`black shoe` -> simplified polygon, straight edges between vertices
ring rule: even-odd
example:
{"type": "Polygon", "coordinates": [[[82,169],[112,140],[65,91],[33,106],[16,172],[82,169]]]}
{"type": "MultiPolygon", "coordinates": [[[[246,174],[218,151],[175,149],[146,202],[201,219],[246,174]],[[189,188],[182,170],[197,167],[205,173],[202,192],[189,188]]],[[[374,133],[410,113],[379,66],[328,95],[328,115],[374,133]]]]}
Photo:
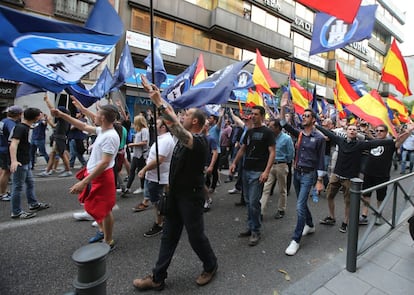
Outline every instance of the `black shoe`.
{"type": "Polygon", "coordinates": [[[252,233],[250,230],[246,230],[245,232],[240,232],[238,236],[239,238],[250,237],[252,233]]]}
{"type": "Polygon", "coordinates": [[[152,237],[157,235],[161,233],[162,233],[163,228],[161,228],[163,227],[157,224],[155,222],[153,226],[149,231],[148,230],[145,234],[144,232],[144,237],[152,237]]]}
{"type": "Polygon", "coordinates": [[[237,202],[236,201],[235,206],[246,206],[246,203],[244,202],[237,202]]]}
{"type": "Polygon", "coordinates": [[[329,216],[327,217],[322,220],[320,220],[320,224],[330,225],[334,225],[336,221],[335,219],[329,216]]]}
{"type": "Polygon", "coordinates": [[[274,216],[275,219],[280,219],[284,217],[285,215],[285,211],[281,210],[278,210],[274,216]]]}
{"type": "Polygon", "coordinates": [[[260,233],[254,232],[252,232],[251,236],[250,236],[248,245],[251,246],[256,246],[259,242],[261,238],[261,237],[260,233]]]}
{"type": "Polygon", "coordinates": [[[347,232],[347,224],[343,222],[340,228],[339,229],[340,232],[345,233],[347,232]]]}

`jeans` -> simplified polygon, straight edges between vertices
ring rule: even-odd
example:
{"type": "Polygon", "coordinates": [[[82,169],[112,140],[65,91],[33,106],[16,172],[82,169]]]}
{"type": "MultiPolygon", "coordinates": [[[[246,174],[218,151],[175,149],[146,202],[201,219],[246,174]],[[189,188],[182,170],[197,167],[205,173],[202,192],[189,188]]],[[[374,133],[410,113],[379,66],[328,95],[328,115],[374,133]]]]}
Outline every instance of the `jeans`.
{"type": "Polygon", "coordinates": [[[84,166],[86,165],[86,161],[81,153],[78,152],[75,139],[70,139],[69,142],[70,159],[69,161],[71,169],[72,167],[73,169],[76,158],[78,158],[83,167],[84,166]]]}
{"type": "MultiPolygon", "coordinates": [[[[145,168],[146,163],[146,159],[142,158],[144,157],[139,158],[135,157],[132,157],[128,179],[128,181],[126,187],[128,189],[130,189],[135,178],[135,176],[144,166],[145,168]]],[[[144,188],[144,184],[145,178],[141,178],[143,179],[140,179],[140,188],[142,189],[144,188]]]]}
{"type": "Polygon", "coordinates": [[[34,194],[34,185],[33,176],[28,163],[17,167],[16,171],[12,175],[12,180],[11,203],[12,215],[18,215],[22,211],[21,206],[21,196],[23,189],[23,185],[26,184],[26,197],[29,205],[34,205],[38,203],[34,194]]]}
{"type": "Polygon", "coordinates": [[[164,281],[167,277],[167,270],[172,259],[176,248],[180,239],[183,228],[185,226],[190,244],[192,248],[202,262],[204,271],[211,272],[215,267],[217,263],[217,259],[212,249],[209,241],[204,231],[203,209],[204,197],[202,191],[195,193],[180,193],[176,195],[170,195],[169,198],[173,198],[168,209],[168,213],[165,220],[159,253],[159,257],[153,270],[153,280],[158,283],[164,281]]]}
{"type": "Polygon", "coordinates": [[[47,164],[49,160],[49,156],[47,152],[46,153],[45,143],[45,139],[41,139],[39,140],[32,140],[31,147],[31,152],[30,156],[31,162],[31,167],[34,167],[35,161],[36,163],[35,158],[37,149],[39,149],[40,155],[43,156],[47,164]]]}
{"type": "Polygon", "coordinates": [[[248,229],[252,232],[260,233],[261,223],[261,207],[260,200],[262,195],[264,184],[259,182],[259,178],[263,171],[258,171],[244,170],[242,175],[243,179],[243,190],[245,202],[248,210],[248,219],[247,223],[248,225],[248,229]]]}
{"type": "Polygon", "coordinates": [[[297,196],[297,203],[296,207],[297,213],[297,222],[295,230],[292,239],[299,243],[300,241],[305,224],[311,227],[315,226],[314,225],[312,219],[311,213],[307,204],[308,200],[309,193],[316,179],[316,172],[314,171],[308,173],[300,172],[294,169],[293,182],[297,196]]]}
{"type": "Polygon", "coordinates": [[[414,151],[410,151],[403,149],[402,153],[401,168],[401,173],[404,174],[405,172],[406,166],[407,156],[408,154],[409,160],[409,169],[410,173],[413,172],[414,158],[414,151]]]}

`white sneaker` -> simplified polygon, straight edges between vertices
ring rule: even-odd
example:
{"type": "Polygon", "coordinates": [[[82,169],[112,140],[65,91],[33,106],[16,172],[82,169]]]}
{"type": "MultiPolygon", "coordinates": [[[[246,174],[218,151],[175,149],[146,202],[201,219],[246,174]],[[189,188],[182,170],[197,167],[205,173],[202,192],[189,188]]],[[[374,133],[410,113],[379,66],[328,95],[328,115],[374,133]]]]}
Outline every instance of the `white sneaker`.
{"type": "Polygon", "coordinates": [[[234,188],[230,190],[228,190],[229,195],[230,194],[236,194],[241,193],[241,191],[235,188],[234,188]]]}
{"type": "Polygon", "coordinates": [[[85,221],[83,220],[88,221],[92,221],[95,219],[92,216],[85,211],[83,212],[73,213],[73,216],[76,220],[85,221]]]}
{"type": "Polygon", "coordinates": [[[116,191],[117,192],[122,192],[122,189],[121,188],[117,188],[116,191]]]}
{"type": "Polygon", "coordinates": [[[93,221],[91,225],[93,227],[98,227],[98,223],[95,221],[93,221]]]}
{"type": "Polygon", "coordinates": [[[285,250],[285,254],[289,256],[291,256],[295,255],[298,250],[300,245],[294,240],[292,240],[289,245],[287,249],[285,250]]]}
{"type": "Polygon", "coordinates": [[[139,188],[132,193],[134,194],[139,194],[143,192],[143,189],[141,188],[139,188]]]}
{"type": "Polygon", "coordinates": [[[60,175],[59,173],[59,177],[69,177],[73,175],[74,174],[70,171],[66,171],[62,172],[60,175]]]}
{"type": "Polygon", "coordinates": [[[112,209],[113,210],[118,210],[121,208],[117,205],[119,204],[115,204],[112,209]]]}
{"type": "Polygon", "coordinates": [[[315,227],[311,227],[305,224],[305,226],[302,233],[302,236],[307,236],[305,235],[311,234],[315,232],[315,227]]]}

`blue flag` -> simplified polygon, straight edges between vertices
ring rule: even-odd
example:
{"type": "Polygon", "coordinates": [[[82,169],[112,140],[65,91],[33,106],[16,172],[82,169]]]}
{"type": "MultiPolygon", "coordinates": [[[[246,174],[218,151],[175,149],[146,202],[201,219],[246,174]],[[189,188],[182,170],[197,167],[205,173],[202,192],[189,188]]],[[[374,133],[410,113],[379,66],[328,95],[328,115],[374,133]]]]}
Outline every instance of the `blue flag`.
{"type": "Polygon", "coordinates": [[[83,84],[79,82],[78,84],[68,86],[65,90],[67,93],[72,95],[77,98],[82,105],[86,107],[90,106],[105,96],[110,90],[113,80],[112,76],[107,66],[106,66],[97,81],[92,88],[88,90],[83,84]]]}
{"type": "Polygon", "coordinates": [[[175,77],[175,78],[168,87],[168,88],[163,91],[162,93],[162,97],[166,100],[170,102],[175,100],[177,99],[185,92],[191,87],[198,60],[198,57],[195,61],[180,74],[175,77]]]}
{"type": "Polygon", "coordinates": [[[69,85],[74,84],[100,64],[112,51],[123,32],[123,23],[108,0],[98,0],[95,5],[84,27],[57,21],[42,17],[35,16],[1,6],[0,7],[0,27],[2,32],[0,36],[0,78],[29,83],[35,86],[54,92],[59,92],[69,85]]]}
{"type": "Polygon", "coordinates": [[[135,71],[133,62],[129,47],[130,46],[126,43],[123,50],[119,61],[118,66],[114,74],[111,89],[116,89],[123,85],[127,79],[134,75],[135,71]]]}
{"type": "Polygon", "coordinates": [[[347,24],[342,20],[330,15],[323,13],[317,13],[315,19],[310,52],[309,55],[313,55],[318,53],[325,52],[344,47],[348,44],[370,38],[376,20],[375,13],[378,5],[368,5],[366,6],[361,6],[356,18],[352,24],[347,24]]]}
{"type": "Polygon", "coordinates": [[[154,44],[154,75],[155,81],[152,81],[152,73],[151,56],[151,52],[144,60],[144,62],[147,66],[147,70],[146,77],[148,80],[154,84],[159,88],[162,83],[167,79],[167,73],[164,66],[162,57],[158,38],[156,38],[154,44]]]}
{"type": "Polygon", "coordinates": [[[17,98],[31,94],[43,92],[46,92],[47,90],[38,87],[27,83],[21,83],[17,88],[15,97],[17,100],[17,98]]]}
{"type": "Polygon", "coordinates": [[[369,92],[365,85],[362,81],[358,80],[355,82],[351,82],[351,85],[352,87],[359,96],[361,97],[369,92]]]}
{"type": "Polygon", "coordinates": [[[194,107],[200,107],[209,104],[222,104],[228,101],[231,92],[234,88],[234,82],[239,72],[244,66],[250,62],[250,60],[246,61],[243,61],[232,64],[212,74],[206,79],[192,87],[178,98],[174,100],[170,100],[170,104],[177,109],[182,109],[194,107]]]}

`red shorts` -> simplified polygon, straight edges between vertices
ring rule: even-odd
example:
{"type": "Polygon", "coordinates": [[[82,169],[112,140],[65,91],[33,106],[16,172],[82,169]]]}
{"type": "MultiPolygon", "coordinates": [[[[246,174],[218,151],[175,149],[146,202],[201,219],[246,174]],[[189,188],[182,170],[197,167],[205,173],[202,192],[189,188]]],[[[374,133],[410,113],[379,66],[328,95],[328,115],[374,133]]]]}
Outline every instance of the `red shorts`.
{"type": "MultiPolygon", "coordinates": [[[[84,203],[84,209],[99,223],[111,212],[116,200],[116,189],[113,169],[108,169],[91,181],[91,183],[79,194],[78,198],[80,203],[84,203]]],[[[85,170],[85,176],[87,176],[86,168],[85,170]]]]}

